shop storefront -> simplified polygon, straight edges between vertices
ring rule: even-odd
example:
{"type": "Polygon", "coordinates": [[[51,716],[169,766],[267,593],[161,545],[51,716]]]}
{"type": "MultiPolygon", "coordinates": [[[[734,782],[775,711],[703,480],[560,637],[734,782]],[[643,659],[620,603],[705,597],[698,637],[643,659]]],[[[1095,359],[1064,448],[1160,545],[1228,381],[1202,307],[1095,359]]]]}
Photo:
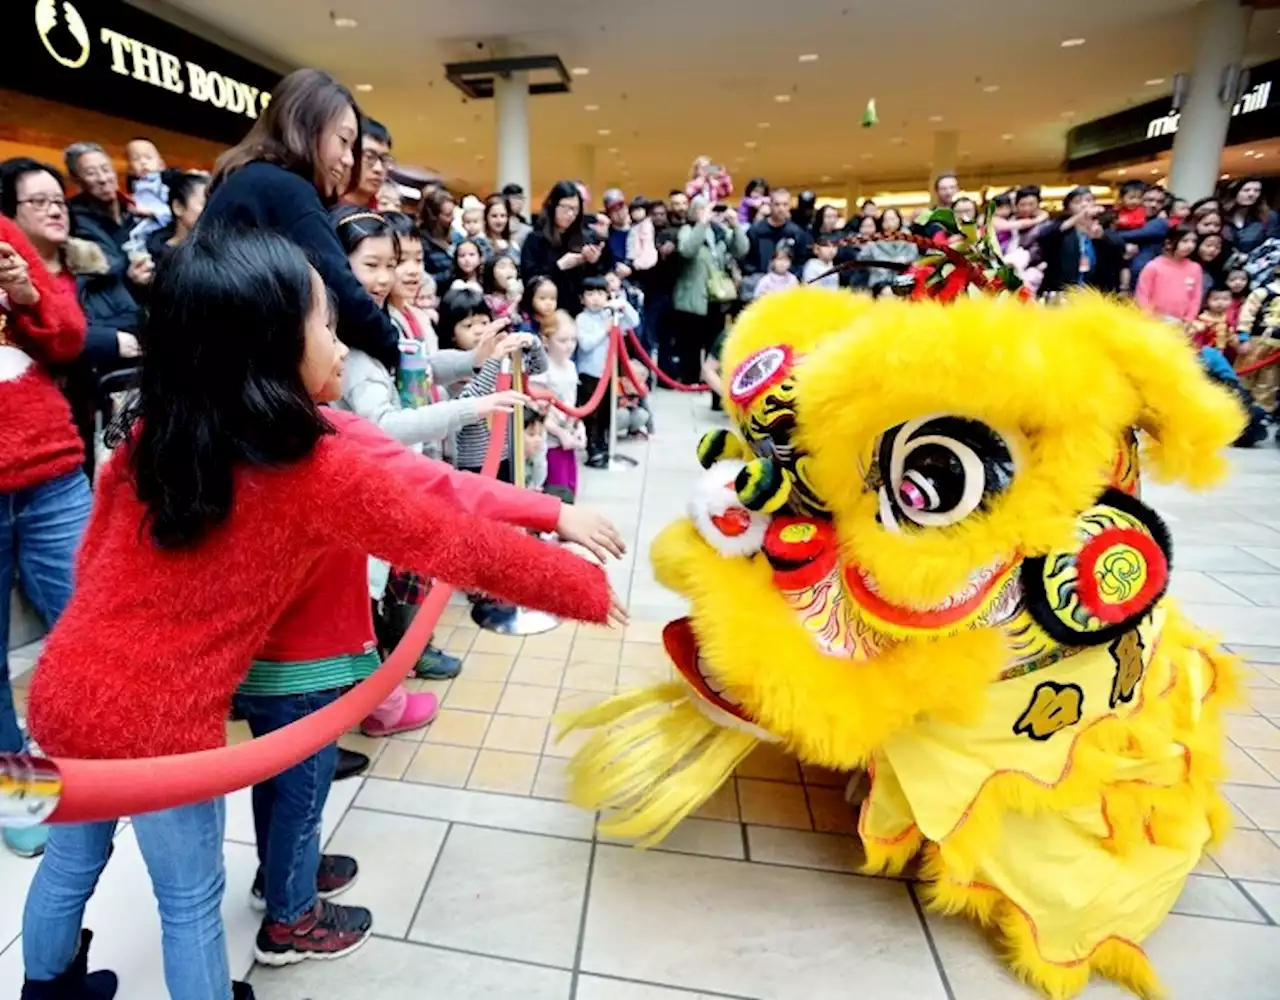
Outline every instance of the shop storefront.
{"type": "Polygon", "coordinates": [[[241,139],[267,105],[279,74],[143,11],[114,0],[10,0],[6,5],[6,53],[0,64],[0,155],[37,155],[46,160],[73,141],[96,140],[118,157],[125,141],[142,133],[153,138],[174,164],[208,167],[218,152],[241,139]]]}
{"type": "MultiPolygon", "coordinates": [[[[1067,168],[1074,177],[1114,177],[1134,167],[1154,174],[1167,165],[1181,117],[1166,97],[1073,128],[1067,136],[1067,168]]],[[[1270,140],[1280,140],[1280,59],[1251,68],[1248,89],[1234,107],[1224,152],[1223,171],[1255,158],[1263,162],[1246,163],[1250,173],[1273,173],[1280,170],[1280,163],[1274,167],[1251,150],[1271,147],[1270,140]]]]}

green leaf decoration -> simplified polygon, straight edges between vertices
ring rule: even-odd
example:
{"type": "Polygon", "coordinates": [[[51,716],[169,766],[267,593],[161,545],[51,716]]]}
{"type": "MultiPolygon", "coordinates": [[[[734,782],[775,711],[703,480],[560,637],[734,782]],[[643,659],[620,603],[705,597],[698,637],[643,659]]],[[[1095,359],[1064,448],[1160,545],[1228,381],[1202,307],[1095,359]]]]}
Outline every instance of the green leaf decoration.
{"type": "Polygon", "coordinates": [[[878,124],[879,120],[876,105],[876,99],[871,97],[868,101],[861,118],[861,126],[864,128],[869,128],[878,124]]]}

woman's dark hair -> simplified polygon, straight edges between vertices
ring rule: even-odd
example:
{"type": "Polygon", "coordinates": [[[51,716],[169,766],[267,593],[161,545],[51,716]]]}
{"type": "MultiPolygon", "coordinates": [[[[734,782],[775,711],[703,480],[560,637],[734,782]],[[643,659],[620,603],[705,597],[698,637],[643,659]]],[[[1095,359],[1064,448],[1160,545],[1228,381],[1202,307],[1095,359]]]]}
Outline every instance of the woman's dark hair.
{"type": "Polygon", "coordinates": [[[464,286],[449,290],[441,300],[439,308],[439,320],[435,327],[440,347],[444,349],[452,349],[456,347],[456,327],[463,321],[474,316],[481,316],[492,320],[492,312],[485,299],[483,293],[471,287],[464,286]]]}
{"type": "Polygon", "coordinates": [[[898,232],[902,231],[904,227],[904,221],[901,212],[896,207],[890,206],[884,209],[881,214],[878,221],[878,226],[881,232],[886,231],[885,222],[887,216],[891,213],[898,219],[898,232]]]}
{"type": "Polygon", "coordinates": [[[544,200],[541,211],[544,235],[556,247],[567,253],[580,251],[584,243],[583,224],[583,206],[581,193],[574,181],[560,180],[552,187],[544,200]],[[555,210],[559,202],[568,198],[574,198],[578,205],[575,217],[562,235],[557,233],[555,227],[555,210]]]}
{"type": "Polygon", "coordinates": [[[1014,198],[1012,192],[1005,192],[995,197],[992,201],[993,206],[997,209],[1002,208],[1008,208],[1012,209],[1014,206],[1014,198]]]}
{"type": "Polygon", "coordinates": [[[497,193],[492,193],[485,198],[483,211],[484,225],[484,234],[487,238],[492,236],[488,222],[490,209],[495,205],[501,204],[507,212],[507,220],[502,231],[496,238],[509,241],[511,237],[510,227],[511,221],[511,213],[504,196],[497,193]]]}
{"type": "Polygon", "coordinates": [[[755,192],[766,197],[769,195],[769,186],[764,178],[756,177],[749,180],[744,190],[743,197],[751,197],[755,192]]]}
{"type": "MultiPolygon", "coordinates": [[[[1240,190],[1246,185],[1252,183],[1262,186],[1263,182],[1261,178],[1254,176],[1241,179],[1230,186],[1227,197],[1223,205],[1225,218],[1235,225],[1235,213],[1238,209],[1236,198],[1240,190]]],[[[1254,204],[1244,209],[1245,215],[1245,222],[1256,222],[1265,221],[1270,213],[1268,206],[1264,197],[1260,192],[1258,199],[1254,204]]]]}
{"type": "Polygon", "coordinates": [[[358,206],[345,205],[330,211],[330,218],[344,251],[348,255],[352,254],[364,240],[372,238],[390,237],[395,248],[397,259],[400,252],[398,236],[387,221],[382,215],[358,206]]]}
{"type": "Polygon", "coordinates": [[[1184,224],[1180,224],[1169,229],[1163,241],[1163,251],[1166,253],[1172,253],[1175,249],[1177,245],[1183,238],[1196,235],[1193,228],[1184,224]]]}
{"type": "Polygon", "coordinates": [[[22,177],[32,173],[45,172],[54,178],[65,195],[66,185],[63,176],[54,166],[26,157],[15,157],[0,163],[0,214],[13,219],[17,214],[18,184],[22,177]]]}
{"type": "Polygon", "coordinates": [[[824,205],[816,211],[812,222],[811,235],[816,238],[823,233],[822,229],[823,221],[827,212],[830,211],[835,213],[838,221],[839,211],[834,205],[824,205]]]}
{"type": "Polygon", "coordinates": [[[409,239],[414,240],[421,240],[421,233],[416,222],[412,216],[403,212],[387,212],[381,214],[389,229],[401,240],[409,239]]]}
{"type": "Polygon", "coordinates": [[[1192,204],[1190,214],[1192,218],[1197,218],[1202,215],[1211,213],[1221,215],[1222,203],[1221,199],[1215,196],[1209,196],[1198,200],[1192,204]]]}
{"type": "MultiPolygon", "coordinates": [[[[482,288],[485,293],[493,295],[502,294],[496,285],[495,271],[497,264],[504,260],[508,260],[515,266],[515,260],[508,253],[494,253],[483,263],[482,272],[482,288]]],[[[517,279],[519,269],[516,265],[517,279]]]]}
{"type": "Polygon", "coordinates": [[[162,176],[163,182],[168,190],[168,202],[171,209],[175,206],[180,204],[184,206],[188,205],[197,191],[209,185],[210,179],[206,173],[175,170],[165,170],[162,176]]]}
{"type": "MultiPolygon", "coordinates": [[[[524,289],[519,309],[521,315],[531,322],[537,325],[538,319],[533,310],[533,303],[536,293],[545,285],[549,284],[556,288],[555,283],[548,275],[537,275],[530,279],[524,289]]],[[[557,308],[561,303],[557,302],[557,308]]]]}
{"type": "Polygon", "coordinates": [[[1200,254],[1202,249],[1206,242],[1212,239],[1218,241],[1219,249],[1217,257],[1214,258],[1214,263],[1219,264],[1223,262],[1227,247],[1225,238],[1219,233],[1210,233],[1199,236],[1196,248],[1193,254],[1193,258],[1197,260],[1201,260],[1200,254]]]}
{"type": "Polygon", "coordinates": [[[449,230],[454,220],[443,211],[445,204],[456,204],[450,192],[441,186],[431,190],[424,195],[419,211],[419,227],[424,237],[442,243],[447,242],[449,230]]]}
{"type": "Polygon", "coordinates": [[[270,101],[241,143],[224,152],[216,161],[213,182],[215,188],[232,173],[251,162],[270,162],[296,173],[314,184],[317,171],[318,145],[323,134],[346,109],[350,108],[355,114],[357,132],[352,151],[354,161],[346,191],[355,190],[359,185],[362,162],[362,124],[365,119],[351,93],[334,76],[322,70],[305,68],[295,71],[284,78],[272,93],[270,101]]]}
{"type": "Polygon", "coordinates": [[[305,353],[305,327],[314,303],[316,279],[302,251],[285,237],[265,230],[234,231],[202,226],[158,269],[150,291],[148,316],[139,334],[144,359],[137,397],[108,435],[109,445],[124,444],[152,539],[162,549],[195,545],[229,517],[234,500],[234,477],[237,466],[276,466],[306,458],[322,436],[333,430],[309,395],[299,370],[305,353]]]}

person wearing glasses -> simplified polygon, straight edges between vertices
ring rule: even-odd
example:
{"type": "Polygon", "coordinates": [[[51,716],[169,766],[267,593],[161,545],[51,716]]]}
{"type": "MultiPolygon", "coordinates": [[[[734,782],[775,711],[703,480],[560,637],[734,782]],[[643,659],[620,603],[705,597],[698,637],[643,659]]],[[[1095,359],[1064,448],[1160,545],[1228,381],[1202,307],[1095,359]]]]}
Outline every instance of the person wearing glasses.
{"type": "Polygon", "coordinates": [[[358,183],[340,199],[341,203],[377,211],[379,194],[396,162],[392,154],[392,137],[386,126],[374,119],[365,117],[362,122],[361,168],[358,183]]]}

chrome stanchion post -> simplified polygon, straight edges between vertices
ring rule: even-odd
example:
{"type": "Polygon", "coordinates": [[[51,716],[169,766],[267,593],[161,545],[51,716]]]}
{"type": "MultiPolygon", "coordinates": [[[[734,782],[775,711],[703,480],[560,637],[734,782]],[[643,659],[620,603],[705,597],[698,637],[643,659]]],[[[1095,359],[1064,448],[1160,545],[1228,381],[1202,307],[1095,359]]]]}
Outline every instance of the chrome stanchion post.
{"type": "Polygon", "coordinates": [[[0,827],[24,828],[40,825],[52,815],[58,804],[62,789],[62,781],[56,765],[50,759],[22,754],[0,754],[0,827]]]}
{"type": "MultiPolygon", "coordinates": [[[[544,633],[558,626],[562,621],[548,612],[490,601],[481,601],[473,605],[471,617],[479,627],[501,634],[514,635],[530,635],[544,633]]],[[[517,487],[525,488],[525,452],[523,432],[524,406],[517,402],[510,417],[510,446],[512,483],[517,487]]],[[[523,350],[516,350],[509,360],[512,390],[522,393],[526,390],[523,366],[523,350]]]]}

